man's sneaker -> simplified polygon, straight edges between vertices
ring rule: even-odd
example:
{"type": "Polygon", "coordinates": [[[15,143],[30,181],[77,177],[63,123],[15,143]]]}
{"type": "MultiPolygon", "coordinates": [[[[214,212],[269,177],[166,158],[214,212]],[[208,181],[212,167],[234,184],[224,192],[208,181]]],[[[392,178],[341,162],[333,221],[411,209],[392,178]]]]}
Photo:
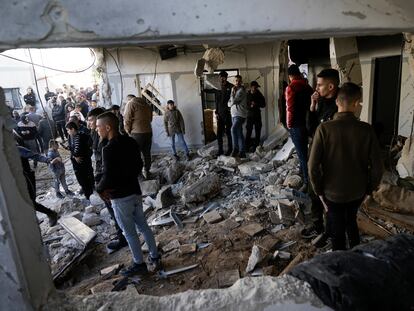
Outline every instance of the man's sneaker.
{"type": "Polygon", "coordinates": [[[114,240],[110,242],[107,244],[107,248],[113,252],[118,250],[128,245],[126,240],[124,239],[120,239],[118,240],[114,240]]]}
{"type": "Polygon", "coordinates": [[[133,264],[125,269],[121,270],[120,273],[122,275],[128,277],[136,275],[143,276],[149,273],[146,265],[147,264],[143,263],[140,264],[134,263],[133,264]]]}
{"type": "Polygon", "coordinates": [[[311,244],[315,246],[316,248],[325,249],[325,248],[328,249],[329,247],[330,240],[327,234],[326,233],[322,233],[320,234],[312,240],[311,244]]]}
{"type": "Polygon", "coordinates": [[[237,157],[239,153],[237,150],[233,150],[230,156],[233,157],[237,157]]]}
{"type": "Polygon", "coordinates": [[[150,265],[154,267],[154,271],[162,270],[161,257],[159,256],[156,258],[151,257],[151,255],[148,255],[148,261],[150,265]]]}
{"type": "Polygon", "coordinates": [[[176,154],[174,154],[174,158],[178,161],[180,159],[178,155],[176,154]]]}
{"type": "Polygon", "coordinates": [[[47,216],[49,220],[49,226],[52,227],[56,225],[57,223],[58,217],[57,213],[53,211],[51,214],[47,215],[47,216]]]}
{"type": "Polygon", "coordinates": [[[240,152],[239,157],[242,159],[246,158],[246,153],[244,152],[240,152]]]}
{"type": "Polygon", "coordinates": [[[61,192],[57,191],[59,192],[56,192],[56,197],[60,199],[63,199],[64,197],[61,192]]]}
{"type": "Polygon", "coordinates": [[[317,237],[319,233],[317,231],[313,225],[312,227],[306,228],[305,227],[302,231],[301,229],[301,234],[302,238],[307,239],[311,239],[317,237]]]}
{"type": "Polygon", "coordinates": [[[70,196],[74,196],[75,195],[72,191],[68,190],[64,192],[66,193],[66,195],[70,196]]]}
{"type": "Polygon", "coordinates": [[[230,156],[232,154],[233,150],[231,149],[229,149],[225,154],[226,156],[230,156]]]}

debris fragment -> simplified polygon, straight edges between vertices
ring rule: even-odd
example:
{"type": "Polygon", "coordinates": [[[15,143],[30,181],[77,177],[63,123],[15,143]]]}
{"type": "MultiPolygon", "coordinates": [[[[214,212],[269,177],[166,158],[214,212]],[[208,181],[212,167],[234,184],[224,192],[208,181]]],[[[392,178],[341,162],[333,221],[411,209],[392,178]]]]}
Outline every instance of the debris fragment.
{"type": "Polygon", "coordinates": [[[247,234],[251,236],[254,236],[263,231],[264,229],[260,224],[256,223],[252,223],[245,226],[240,229],[241,230],[247,234]]]}
{"type": "Polygon", "coordinates": [[[188,266],[171,270],[167,271],[161,270],[163,271],[159,271],[159,275],[161,278],[165,278],[171,275],[187,271],[195,268],[199,266],[199,264],[194,264],[189,266],[188,266]]]}
{"type": "Polygon", "coordinates": [[[190,254],[196,252],[197,248],[197,244],[193,243],[189,244],[184,244],[179,247],[179,250],[181,254],[190,254]]]}
{"type": "Polygon", "coordinates": [[[167,208],[173,204],[174,204],[175,200],[174,195],[173,197],[172,189],[170,185],[165,185],[167,186],[163,186],[159,191],[157,195],[155,203],[155,207],[158,209],[167,208]]]}
{"type": "Polygon", "coordinates": [[[294,149],[294,145],[292,140],[289,136],[288,140],[281,150],[278,151],[272,160],[273,161],[279,162],[282,161],[287,161],[288,159],[292,154],[294,149]]]}
{"type": "Polygon", "coordinates": [[[252,272],[256,266],[262,259],[262,257],[259,249],[257,245],[255,245],[252,247],[252,251],[250,256],[248,262],[246,269],[246,273],[252,272]]]}
{"type": "Polygon", "coordinates": [[[222,220],[222,217],[218,211],[214,210],[212,211],[207,213],[203,215],[203,217],[206,222],[211,224],[216,223],[222,220]]]}
{"type": "Polygon", "coordinates": [[[120,269],[120,264],[116,264],[111,266],[110,266],[100,270],[100,274],[102,275],[106,275],[111,273],[120,269]]]}
{"type": "Polygon", "coordinates": [[[94,231],[86,225],[77,219],[73,217],[63,217],[59,219],[59,223],[74,239],[80,243],[85,246],[94,239],[97,235],[95,231],[94,231]]]}
{"type": "Polygon", "coordinates": [[[147,180],[140,182],[140,186],[142,193],[142,195],[146,196],[153,195],[157,194],[159,190],[160,186],[159,181],[157,180],[147,180]]]}
{"type": "Polygon", "coordinates": [[[216,173],[212,173],[205,176],[184,188],[182,191],[182,196],[184,203],[198,202],[202,202],[220,192],[220,178],[216,173]]]}
{"type": "Polygon", "coordinates": [[[238,269],[233,269],[235,270],[232,270],[221,272],[218,274],[218,283],[220,288],[223,288],[231,286],[238,280],[240,279],[240,273],[238,269]]]}
{"type": "Polygon", "coordinates": [[[180,246],[179,240],[175,239],[171,241],[166,245],[162,248],[163,252],[166,253],[175,249],[178,249],[180,246]]]}

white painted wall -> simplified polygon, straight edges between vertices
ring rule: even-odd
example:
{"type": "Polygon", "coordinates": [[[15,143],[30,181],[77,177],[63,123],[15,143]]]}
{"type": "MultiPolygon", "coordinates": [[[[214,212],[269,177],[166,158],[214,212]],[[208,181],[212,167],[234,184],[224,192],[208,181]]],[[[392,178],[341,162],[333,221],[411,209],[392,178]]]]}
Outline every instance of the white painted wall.
{"type": "MultiPolygon", "coordinates": [[[[186,139],[189,146],[198,147],[204,144],[202,106],[198,79],[193,73],[197,59],[202,58],[203,52],[189,53],[166,60],[160,60],[158,53],[150,49],[136,48],[122,48],[117,51],[111,50],[112,55],[116,55],[123,77],[123,97],[130,93],[138,94],[138,86],[136,82],[136,76],[142,74],[156,74],[171,73],[174,100],[182,113],[186,122],[186,139]]],[[[278,64],[279,42],[261,44],[255,44],[236,47],[230,50],[225,50],[225,62],[217,69],[239,69],[246,83],[256,79],[261,86],[261,90],[267,101],[267,108],[262,110],[262,119],[263,123],[262,136],[266,136],[275,126],[277,118],[277,101],[279,94],[278,87],[278,64]]],[[[154,151],[168,150],[170,144],[169,140],[165,139],[165,135],[161,117],[155,117],[152,125],[154,134],[153,145],[154,151]]],[[[121,100],[121,94],[119,74],[111,58],[106,57],[109,79],[112,89],[112,99],[113,103],[119,104],[121,100]]]]}

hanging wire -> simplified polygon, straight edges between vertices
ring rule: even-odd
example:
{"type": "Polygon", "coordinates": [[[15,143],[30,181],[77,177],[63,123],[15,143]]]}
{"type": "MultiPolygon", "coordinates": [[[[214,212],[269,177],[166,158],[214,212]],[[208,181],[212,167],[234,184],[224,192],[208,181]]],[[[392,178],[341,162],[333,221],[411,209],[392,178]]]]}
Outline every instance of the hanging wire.
{"type": "Polygon", "coordinates": [[[113,55],[106,49],[103,50],[105,51],[110,55],[114,62],[116,66],[120,77],[121,89],[120,106],[119,104],[120,108],[122,107],[123,91],[123,78],[122,73],[118,64],[118,63],[113,55]]]}
{"type": "Polygon", "coordinates": [[[28,51],[31,62],[34,78],[36,89],[37,94],[43,111],[46,116],[47,121],[54,141],[55,139],[56,141],[56,137],[52,126],[50,121],[49,116],[44,107],[43,102],[41,98],[38,86],[37,78],[35,69],[31,53],[30,49],[27,49],[28,51]]]}
{"type": "MultiPolygon", "coordinates": [[[[94,58],[92,64],[86,68],[84,69],[72,71],[68,70],[64,70],[38,64],[33,63],[33,61],[31,57],[31,61],[26,61],[18,58],[3,54],[0,54],[0,56],[1,56],[17,61],[32,65],[33,66],[35,66],[47,69],[64,73],[80,73],[84,72],[88,70],[94,66],[96,61],[96,56],[92,49],[88,49],[91,51],[94,58]]],[[[30,51],[29,49],[29,53],[30,55],[30,51]]]]}

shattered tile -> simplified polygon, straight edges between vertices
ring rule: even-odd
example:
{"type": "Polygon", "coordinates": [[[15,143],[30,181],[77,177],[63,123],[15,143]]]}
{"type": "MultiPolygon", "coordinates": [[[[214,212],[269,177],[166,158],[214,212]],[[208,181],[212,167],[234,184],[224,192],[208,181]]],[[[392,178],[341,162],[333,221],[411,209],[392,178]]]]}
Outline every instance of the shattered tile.
{"type": "Polygon", "coordinates": [[[240,226],[240,224],[235,220],[228,218],[230,219],[227,219],[220,224],[221,226],[229,231],[230,231],[240,226]]]}
{"type": "Polygon", "coordinates": [[[223,288],[231,286],[238,280],[240,279],[240,274],[238,269],[233,269],[235,270],[223,271],[219,273],[218,274],[218,283],[220,288],[223,288]]]}
{"type": "Polygon", "coordinates": [[[289,136],[288,140],[282,148],[282,149],[278,151],[272,160],[273,161],[287,161],[288,159],[292,154],[294,149],[294,145],[292,140],[289,136]]]}
{"type": "Polygon", "coordinates": [[[217,163],[221,166],[223,166],[231,168],[237,167],[240,164],[240,160],[237,158],[229,156],[221,155],[217,158],[217,163]]]}
{"type": "Polygon", "coordinates": [[[191,244],[185,244],[180,246],[179,249],[180,253],[183,254],[190,254],[196,252],[197,248],[197,244],[193,243],[191,244]]]}
{"type": "Polygon", "coordinates": [[[222,220],[222,216],[220,214],[217,210],[214,210],[210,212],[204,214],[203,217],[206,222],[211,224],[216,223],[222,220]]]}
{"type": "Polygon", "coordinates": [[[263,231],[264,229],[260,224],[256,223],[252,223],[245,226],[240,229],[241,230],[247,234],[251,236],[254,236],[259,233],[263,231]]]}
{"type": "Polygon", "coordinates": [[[274,224],[280,224],[280,220],[277,212],[273,211],[270,211],[269,213],[269,217],[273,225],[274,224]]]}

